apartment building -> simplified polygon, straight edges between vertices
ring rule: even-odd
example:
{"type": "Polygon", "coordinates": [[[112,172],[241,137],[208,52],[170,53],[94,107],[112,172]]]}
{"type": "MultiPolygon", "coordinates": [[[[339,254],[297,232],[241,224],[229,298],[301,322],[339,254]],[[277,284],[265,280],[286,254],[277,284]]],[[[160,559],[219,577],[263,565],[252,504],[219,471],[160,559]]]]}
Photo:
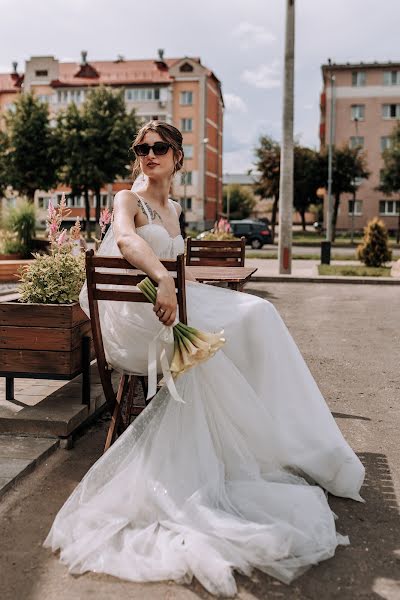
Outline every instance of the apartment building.
{"type": "MultiPolygon", "coordinates": [[[[376,189],[380,182],[380,172],[383,167],[382,152],[389,147],[391,134],[400,116],[400,63],[361,63],[327,64],[322,65],[323,90],[320,101],[320,137],[321,149],[329,145],[330,125],[332,119],[334,145],[338,147],[345,145],[361,149],[365,155],[370,176],[367,180],[359,181],[355,201],[352,194],[343,194],[337,224],[338,230],[349,230],[354,222],[354,229],[362,229],[372,217],[379,216],[389,230],[397,230],[400,211],[400,201],[398,197],[387,197],[376,189]],[[333,110],[331,116],[331,102],[333,92],[333,110]]],[[[323,216],[326,220],[326,210],[323,216]]]]}
{"type": "MultiPolygon", "coordinates": [[[[0,113],[11,108],[18,94],[32,91],[42,100],[48,103],[50,114],[54,116],[71,102],[81,105],[89,89],[102,85],[124,90],[125,101],[128,110],[135,109],[137,115],[142,121],[165,120],[182,130],[185,159],[184,164],[185,178],[182,172],[178,173],[173,184],[173,197],[181,202],[185,209],[186,219],[190,226],[202,229],[211,226],[221,211],[222,203],[222,154],[223,110],[224,106],[220,82],[213,72],[203,65],[199,57],[164,58],[164,52],[159,49],[157,59],[127,60],[120,56],[115,61],[88,61],[87,53],[82,51],[80,63],[63,63],[52,56],[31,57],[26,63],[24,73],[19,73],[15,62],[11,74],[0,74],[0,113]]],[[[130,186],[131,181],[116,181],[108,184],[102,191],[102,205],[109,205],[114,192],[130,186]]],[[[78,215],[84,218],[84,198],[69,198],[72,219],[78,215]]],[[[39,209],[45,211],[50,195],[38,190],[35,200],[39,209]]],[[[59,188],[56,193],[69,192],[68,188],[59,188]]]]}

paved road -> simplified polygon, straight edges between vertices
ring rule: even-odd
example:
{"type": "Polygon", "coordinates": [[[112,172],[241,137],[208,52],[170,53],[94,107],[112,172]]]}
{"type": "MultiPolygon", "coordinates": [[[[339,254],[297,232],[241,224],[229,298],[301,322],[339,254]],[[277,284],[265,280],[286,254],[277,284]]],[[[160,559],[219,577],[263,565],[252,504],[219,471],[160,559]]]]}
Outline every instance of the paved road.
{"type": "MultiPolygon", "coordinates": [[[[301,246],[293,245],[292,250],[292,254],[305,255],[316,255],[320,256],[320,247],[315,247],[301,246]]],[[[278,252],[278,244],[270,245],[269,244],[264,246],[261,250],[252,250],[250,246],[246,247],[246,252],[249,256],[255,252],[267,255],[269,254],[273,254],[278,252]]],[[[332,247],[331,254],[337,256],[355,256],[355,248],[347,247],[349,248],[342,248],[332,247]]],[[[393,252],[393,258],[400,258],[400,250],[396,248],[393,252]]]]}
{"type": "MultiPolygon", "coordinates": [[[[400,306],[397,287],[354,285],[296,284],[253,284],[250,291],[271,300],[281,312],[348,441],[359,454],[367,469],[367,482],[362,491],[366,504],[330,497],[331,507],[338,516],[337,530],[350,535],[351,546],[339,549],[335,557],[311,569],[289,587],[259,573],[255,573],[251,579],[237,576],[240,600],[394,600],[400,598],[400,519],[397,499],[400,493],[400,461],[398,449],[400,379],[399,374],[400,352],[400,306]]],[[[40,546],[58,509],[99,454],[104,440],[104,423],[97,423],[80,438],[72,451],[59,450],[3,500],[0,506],[0,563],[2,600],[81,600],[88,598],[99,600],[193,600],[211,598],[197,583],[185,588],[174,584],[132,584],[101,575],[87,574],[79,578],[68,575],[65,567],[40,546]]]]}

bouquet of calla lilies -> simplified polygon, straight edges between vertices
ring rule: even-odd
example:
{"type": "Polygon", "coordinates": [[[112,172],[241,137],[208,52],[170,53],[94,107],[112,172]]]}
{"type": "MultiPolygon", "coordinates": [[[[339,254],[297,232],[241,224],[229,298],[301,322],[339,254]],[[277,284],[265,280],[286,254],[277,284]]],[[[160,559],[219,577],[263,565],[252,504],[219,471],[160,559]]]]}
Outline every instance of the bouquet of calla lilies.
{"type": "MultiPolygon", "coordinates": [[[[222,347],[225,342],[223,335],[223,331],[216,333],[206,333],[179,322],[173,326],[174,346],[174,354],[171,362],[170,369],[173,378],[175,378],[197,364],[205,361],[216,353],[218,349],[222,347]]],[[[136,285],[147,299],[154,305],[156,302],[157,289],[149,278],[146,278],[136,285]]]]}

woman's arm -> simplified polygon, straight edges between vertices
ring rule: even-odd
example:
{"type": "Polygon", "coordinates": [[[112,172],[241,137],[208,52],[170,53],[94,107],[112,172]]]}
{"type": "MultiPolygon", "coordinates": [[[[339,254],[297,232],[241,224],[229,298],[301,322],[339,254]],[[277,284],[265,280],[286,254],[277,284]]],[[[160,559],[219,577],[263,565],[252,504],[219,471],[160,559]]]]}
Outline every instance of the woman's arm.
{"type": "Polygon", "coordinates": [[[169,326],[173,324],[176,318],[177,302],[174,279],[160,261],[150,246],[135,232],[135,217],[138,211],[136,195],[126,189],[117,193],[114,199],[114,213],[113,230],[116,242],[124,258],[134,266],[148,274],[158,284],[157,301],[153,309],[162,323],[169,326]],[[164,311],[161,315],[160,309],[164,311]]]}

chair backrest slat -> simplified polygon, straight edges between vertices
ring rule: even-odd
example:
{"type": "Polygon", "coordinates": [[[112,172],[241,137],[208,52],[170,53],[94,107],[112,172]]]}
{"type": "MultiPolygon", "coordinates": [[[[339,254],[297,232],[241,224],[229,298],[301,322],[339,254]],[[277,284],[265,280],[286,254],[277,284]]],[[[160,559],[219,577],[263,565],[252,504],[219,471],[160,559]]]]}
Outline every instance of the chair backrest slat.
{"type": "Polygon", "coordinates": [[[234,240],[195,240],[189,237],[187,239],[187,246],[186,263],[189,267],[191,265],[210,266],[244,266],[245,258],[245,238],[234,240]]]}
{"type": "Polygon", "coordinates": [[[143,280],[146,276],[145,274],[136,275],[130,274],[121,274],[109,272],[106,273],[102,272],[103,273],[94,272],[93,277],[93,283],[98,284],[128,285],[136,286],[139,282],[143,280]]]}
{"type": "Polygon", "coordinates": [[[113,301],[136,302],[149,302],[141,292],[127,291],[121,291],[113,289],[108,290],[98,289],[94,289],[93,292],[93,296],[95,300],[108,300],[113,301]]]}

